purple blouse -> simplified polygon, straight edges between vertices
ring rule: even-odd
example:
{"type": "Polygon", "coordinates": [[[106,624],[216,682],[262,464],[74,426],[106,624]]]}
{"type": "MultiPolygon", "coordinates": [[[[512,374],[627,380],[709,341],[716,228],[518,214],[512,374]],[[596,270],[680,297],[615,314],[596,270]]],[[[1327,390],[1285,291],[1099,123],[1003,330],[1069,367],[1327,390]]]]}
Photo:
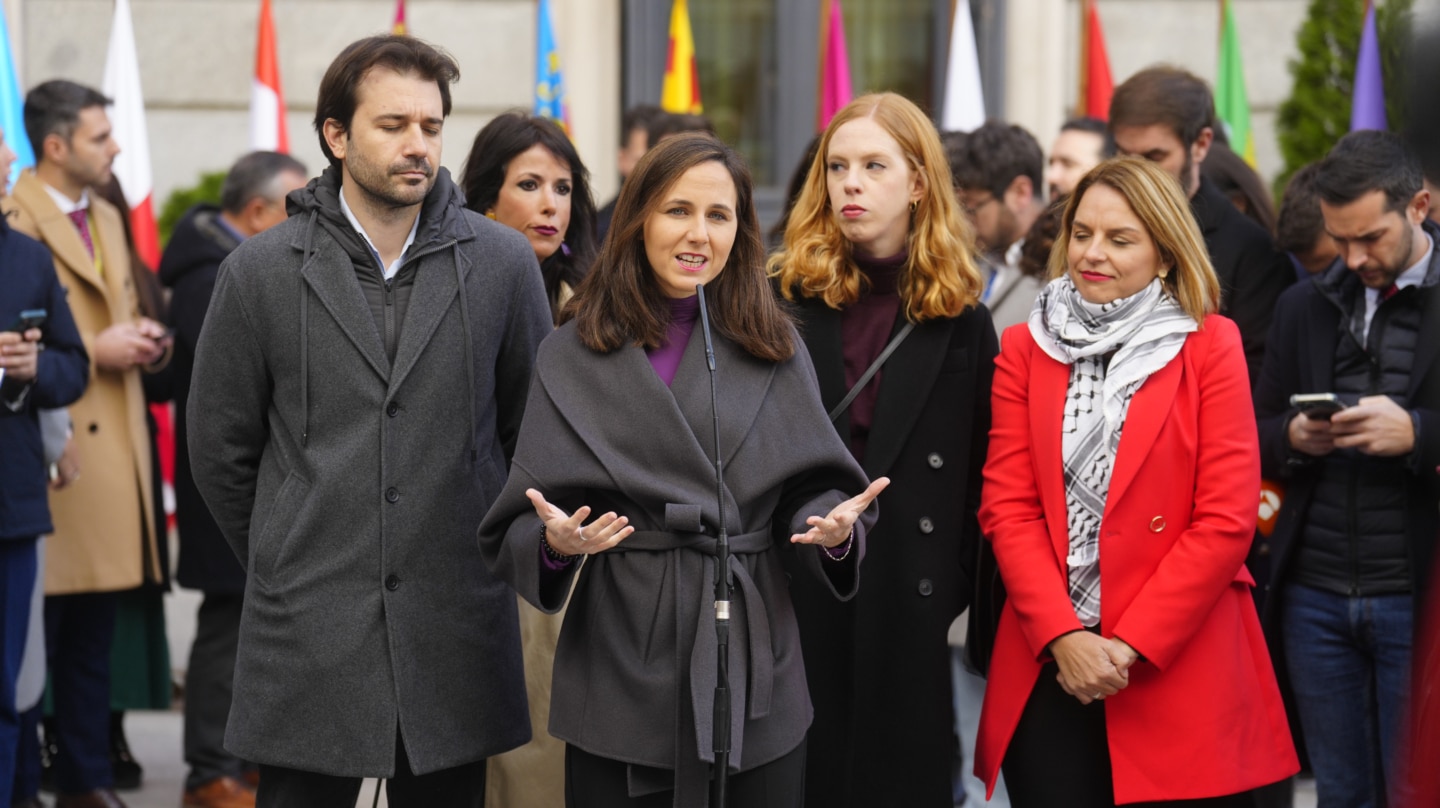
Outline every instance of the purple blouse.
{"type": "Polygon", "coordinates": [[[666,333],[665,343],[659,347],[645,350],[654,370],[667,387],[671,385],[699,316],[699,300],[697,295],[683,298],[665,298],[671,313],[671,320],[666,333]]]}

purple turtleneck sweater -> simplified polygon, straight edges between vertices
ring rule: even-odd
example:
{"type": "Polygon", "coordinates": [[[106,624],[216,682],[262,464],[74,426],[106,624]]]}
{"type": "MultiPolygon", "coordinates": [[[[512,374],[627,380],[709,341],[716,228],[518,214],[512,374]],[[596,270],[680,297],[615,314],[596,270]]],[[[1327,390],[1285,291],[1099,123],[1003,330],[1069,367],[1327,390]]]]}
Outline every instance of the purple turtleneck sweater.
{"type": "MultiPolygon", "coordinates": [[[[846,390],[854,385],[883,350],[891,337],[901,308],[897,287],[899,277],[908,257],[908,251],[881,260],[856,255],[853,260],[871,283],[855,303],[845,308],[841,314],[841,334],[846,390]]],[[[849,407],[850,447],[853,456],[863,464],[884,369],[877,373],[857,396],[849,407]]]]}
{"type": "Polygon", "coordinates": [[[665,298],[670,311],[671,319],[663,346],[646,350],[649,360],[656,373],[667,386],[671,385],[692,333],[699,315],[699,306],[698,295],[682,298],[665,298]]]}

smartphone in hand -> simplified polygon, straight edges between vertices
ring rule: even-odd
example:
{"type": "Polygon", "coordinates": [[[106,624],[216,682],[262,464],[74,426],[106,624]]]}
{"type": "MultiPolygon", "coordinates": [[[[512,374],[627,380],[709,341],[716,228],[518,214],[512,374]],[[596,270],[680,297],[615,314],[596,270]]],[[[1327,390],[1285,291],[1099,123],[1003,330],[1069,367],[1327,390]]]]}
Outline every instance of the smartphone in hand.
{"type": "Polygon", "coordinates": [[[1292,395],[1289,400],[1290,405],[1297,408],[1311,419],[1328,421],[1333,415],[1347,407],[1335,393],[1316,393],[1314,394],[1300,394],[1292,395]]]}

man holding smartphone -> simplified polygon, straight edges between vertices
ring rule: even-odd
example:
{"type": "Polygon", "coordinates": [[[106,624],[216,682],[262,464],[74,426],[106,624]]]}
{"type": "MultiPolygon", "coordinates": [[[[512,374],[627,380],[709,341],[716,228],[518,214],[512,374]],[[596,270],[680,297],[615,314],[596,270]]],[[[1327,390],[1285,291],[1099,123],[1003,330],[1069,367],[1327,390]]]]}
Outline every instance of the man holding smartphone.
{"type": "MultiPolygon", "coordinates": [[[[0,329],[0,380],[0,490],[0,799],[10,800],[21,731],[16,706],[16,684],[30,623],[31,601],[37,573],[37,538],[52,531],[48,502],[46,465],[43,454],[38,409],[64,407],[80,397],[86,386],[89,359],[44,246],[10,229],[4,217],[0,215],[0,329]]],[[[0,132],[0,184],[16,158],[0,132]]]]}
{"type": "Polygon", "coordinates": [[[1296,284],[1280,298],[1255,399],[1265,477],[1287,480],[1287,492],[1273,534],[1272,596],[1267,599],[1265,618],[1278,663],[1284,660],[1322,804],[1351,805],[1405,804],[1397,761],[1406,708],[1416,601],[1423,593],[1438,530],[1440,424],[1440,257],[1435,249],[1440,229],[1426,218],[1431,203],[1418,162],[1396,135],[1363,130],[1344,137],[1319,166],[1315,179],[1326,231],[1337,246],[1340,259],[1310,280],[1296,284]]]}

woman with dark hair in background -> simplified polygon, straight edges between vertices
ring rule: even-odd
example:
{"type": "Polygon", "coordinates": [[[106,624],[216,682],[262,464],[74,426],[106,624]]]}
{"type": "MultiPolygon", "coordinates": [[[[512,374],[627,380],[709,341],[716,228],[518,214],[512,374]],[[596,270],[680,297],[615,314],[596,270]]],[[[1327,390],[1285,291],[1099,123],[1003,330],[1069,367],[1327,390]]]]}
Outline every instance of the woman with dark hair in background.
{"type": "Polygon", "coordinates": [[[948,628],[971,600],[971,574],[977,543],[980,476],[989,425],[989,388],[997,342],[989,312],[983,306],[972,231],[961,210],[939,136],[923,111],[899,95],[886,93],[858,98],[836,114],[822,138],[771,270],[784,297],[797,303],[801,328],[833,427],[869,477],[887,475],[898,483],[881,496],[881,514],[865,565],[866,584],[850,602],[836,603],[814,582],[796,574],[792,585],[816,717],[809,740],[808,805],[832,808],[902,805],[908,808],[949,808],[953,803],[952,770],[956,752],[948,628]]]}
{"type": "Polygon", "coordinates": [[[734,618],[729,624],[731,709],[730,807],[800,808],[811,706],[787,577],[779,557],[793,555],[803,572],[839,598],[854,595],[875,497],[888,481],[870,484],[827,423],[807,355],[768,283],[748,168],[733,150],[708,134],[680,134],[667,139],[645,156],[622,189],[604,251],[564,312],[565,323],[541,344],[509,480],[480,527],[480,548],[490,568],[540,609],[556,611],[574,585],[555,658],[550,730],[566,742],[566,804],[571,808],[705,805],[712,757],[713,701],[717,676],[714,595],[716,532],[728,530],[734,618]],[[699,333],[697,287],[703,284],[713,335],[714,377],[706,370],[710,341],[699,333]],[[717,464],[724,459],[723,505],[717,501],[717,464]]]}
{"type": "Polygon", "coordinates": [[[554,121],[514,110],[496,117],[478,133],[459,177],[467,207],[523,233],[531,243],[540,265],[552,313],[556,313],[586,274],[596,255],[596,212],[588,172],[565,132],[554,121]]]}

